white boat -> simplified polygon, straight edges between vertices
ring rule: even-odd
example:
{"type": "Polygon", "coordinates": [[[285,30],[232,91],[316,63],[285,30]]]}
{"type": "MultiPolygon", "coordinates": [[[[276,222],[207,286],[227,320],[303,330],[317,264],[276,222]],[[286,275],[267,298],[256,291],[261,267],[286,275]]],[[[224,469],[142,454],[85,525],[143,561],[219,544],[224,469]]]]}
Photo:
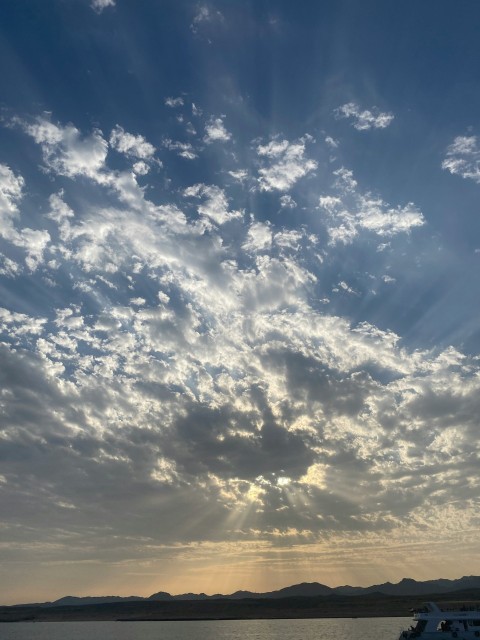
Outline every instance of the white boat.
{"type": "Polygon", "coordinates": [[[399,640],[419,639],[424,640],[449,640],[454,637],[460,640],[475,640],[480,637],[480,610],[478,606],[470,606],[466,604],[457,608],[447,605],[441,606],[429,601],[422,609],[413,610],[413,619],[414,625],[400,634],[399,640]]]}

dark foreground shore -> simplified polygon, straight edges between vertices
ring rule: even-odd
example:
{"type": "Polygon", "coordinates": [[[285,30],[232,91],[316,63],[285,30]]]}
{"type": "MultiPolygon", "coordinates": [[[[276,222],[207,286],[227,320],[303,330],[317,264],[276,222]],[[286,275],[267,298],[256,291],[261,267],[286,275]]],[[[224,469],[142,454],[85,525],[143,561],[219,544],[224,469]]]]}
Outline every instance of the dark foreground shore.
{"type": "Polygon", "coordinates": [[[328,618],[410,616],[412,608],[418,607],[424,602],[432,600],[438,603],[476,604],[480,602],[480,590],[470,590],[440,595],[434,594],[420,596],[388,596],[380,594],[370,594],[366,596],[332,596],[271,599],[262,599],[190,601],[148,601],[70,606],[49,607],[29,606],[0,607],[0,622],[39,621],[94,621],[185,620],[267,619],[280,618],[328,618]]]}

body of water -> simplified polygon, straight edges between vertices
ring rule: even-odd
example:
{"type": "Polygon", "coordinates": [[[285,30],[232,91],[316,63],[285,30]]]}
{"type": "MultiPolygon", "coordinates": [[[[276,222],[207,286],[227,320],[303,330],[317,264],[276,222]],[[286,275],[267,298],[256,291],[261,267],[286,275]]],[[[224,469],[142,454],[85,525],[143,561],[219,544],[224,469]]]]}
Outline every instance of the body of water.
{"type": "Polygon", "coordinates": [[[193,621],[123,622],[65,622],[5,623],[0,625],[0,640],[397,640],[401,630],[411,625],[411,618],[387,618],[280,620],[193,621]]]}

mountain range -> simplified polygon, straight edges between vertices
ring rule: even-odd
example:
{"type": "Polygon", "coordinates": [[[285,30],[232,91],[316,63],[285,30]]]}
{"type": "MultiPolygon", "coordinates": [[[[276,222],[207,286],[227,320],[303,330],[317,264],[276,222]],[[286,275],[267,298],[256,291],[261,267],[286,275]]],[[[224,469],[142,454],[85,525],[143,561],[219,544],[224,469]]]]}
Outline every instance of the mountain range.
{"type": "Polygon", "coordinates": [[[420,596],[428,594],[444,594],[467,589],[480,589],[480,576],[465,576],[455,580],[444,579],[417,581],[407,577],[396,583],[387,582],[366,587],[357,587],[346,585],[332,588],[317,582],[297,584],[273,591],[261,593],[242,590],[227,595],[221,594],[208,595],[204,593],[186,593],[175,595],[162,591],[155,593],[148,597],[134,596],[123,597],[119,596],[90,596],[84,597],[66,596],[52,602],[36,603],[35,606],[50,607],[115,603],[138,601],[186,601],[211,600],[274,599],[298,597],[337,596],[360,596],[374,593],[395,596],[420,596]]]}

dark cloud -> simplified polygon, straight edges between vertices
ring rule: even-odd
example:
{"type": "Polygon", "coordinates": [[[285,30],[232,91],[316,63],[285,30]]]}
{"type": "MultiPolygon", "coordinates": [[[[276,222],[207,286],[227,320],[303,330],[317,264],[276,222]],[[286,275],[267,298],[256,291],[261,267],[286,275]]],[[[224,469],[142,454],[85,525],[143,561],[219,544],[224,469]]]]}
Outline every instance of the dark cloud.
{"type": "Polygon", "coordinates": [[[238,412],[232,412],[228,407],[217,409],[199,406],[194,406],[187,409],[186,415],[181,417],[167,435],[168,440],[164,450],[177,462],[178,466],[189,474],[212,472],[223,478],[253,479],[262,474],[281,473],[297,477],[305,473],[314,456],[299,434],[291,433],[275,423],[272,416],[268,415],[266,420],[253,412],[249,415],[238,412]],[[260,426],[255,426],[260,420],[260,426]]]}

